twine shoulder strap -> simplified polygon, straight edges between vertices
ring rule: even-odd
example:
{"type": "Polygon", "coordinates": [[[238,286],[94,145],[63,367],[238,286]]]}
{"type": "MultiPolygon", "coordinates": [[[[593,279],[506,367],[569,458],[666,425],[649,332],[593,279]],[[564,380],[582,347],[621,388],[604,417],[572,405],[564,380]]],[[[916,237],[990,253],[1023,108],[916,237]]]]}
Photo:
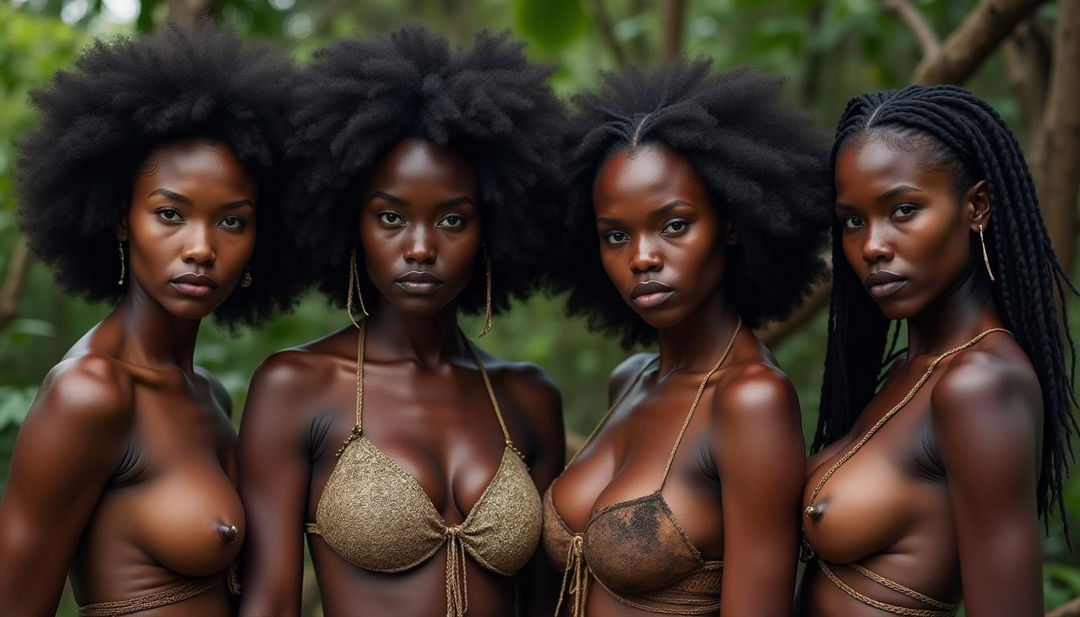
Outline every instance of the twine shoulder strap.
{"type": "Polygon", "coordinates": [[[348,446],[362,435],[363,382],[363,371],[367,320],[365,319],[356,325],[357,331],[357,343],[355,377],[355,413],[354,426],[349,435],[336,452],[336,457],[340,457],[348,446]]]}
{"type": "Polygon", "coordinates": [[[667,459],[662,478],[655,492],[660,492],[666,482],[675,456],[709,380],[719,369],[728,357],[731,351],[742,326],[742,321],[740,316],[731,337],[720,357],[702,379],[690,406],[687,414],[675,440],[667,459]]]}
{"type": "Polygon", "coordinates": [[[849,460],[893,417],[912,400],[929,379],[937,367],[947,358],[971,347],[989,335],[996,332],[1011,334],[1007,329],[996,327],[984,331],[965,343],[946,351],[935,358],[919,380],[913,385],[904,398],[900,401],[883,416],[838,460],[831,466],[816,484],[808,500],[809,504],[804,512],[809,516],[813,516],[817,511],[814,502],[829,479],[849,460]]]}
{"type": "Polygon", "coordinates": [[[462,340],[472,359],[478,368],[482,378],[490,401],[501,429],[504,439],[505,445],[510,448],[524,460],[524,455],[513,443],[498,402],[488,373],[483,363],[471,341],[461,332],[462,340]]]}

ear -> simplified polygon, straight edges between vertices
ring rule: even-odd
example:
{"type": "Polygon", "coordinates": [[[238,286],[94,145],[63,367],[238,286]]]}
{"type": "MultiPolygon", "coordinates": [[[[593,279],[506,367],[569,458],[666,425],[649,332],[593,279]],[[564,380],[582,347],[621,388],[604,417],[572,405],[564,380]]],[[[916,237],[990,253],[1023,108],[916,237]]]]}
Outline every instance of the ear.
{"type": "Polygon", "coordinates": [[[988,226],[991,209],[991,205],[988,190],[988,185],[986,180],[980,180],[966,191],[962,199],[962,204],[969,218],[969,222],[972,231],[978,231],[981,226],[984,229],[988,226]]]}
{"type": "Polygon", "coordinates": [[[117,240],[121,242],[126,242],[129,238],[129,232],[127,216],[127,211],[120,218],[115,227],[114,230],[117,240]]]}
{"type": "Polygon", "coordinates": [[[724,236],[724,243],[728,245],[736,245],[739,241],[738,233],[736,230],[734,221],[726,221],[724,236]]]}

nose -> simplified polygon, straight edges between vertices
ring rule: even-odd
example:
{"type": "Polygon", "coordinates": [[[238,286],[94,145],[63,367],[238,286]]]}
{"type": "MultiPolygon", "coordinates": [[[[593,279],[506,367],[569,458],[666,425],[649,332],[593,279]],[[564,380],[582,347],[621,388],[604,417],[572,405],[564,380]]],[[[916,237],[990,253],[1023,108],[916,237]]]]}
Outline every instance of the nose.
{"type": "Polygon", "coordinates": [[[888,231],[885,226],[881,225],[875,226],[868,223],[862,247],[863,259],[868,263],[886,262],[891,260],[893,256],[893,251],[888,238],[888,231]]]}
{"type": "Polygon", "coordinates": [[[631,270],[636,274],[648,272],[655,272],[661,270],[663,261],[660,254],[656,249],[654,244],[645,239],[637,241],[634,245],[630,263],[631,270]]]}
{"type": "Polygon", "coordinates": [[[418,225],[408,237],[404,254],[404,258],[407,263],[414,264],[431,264],[435,262],[437,252],[435,248],[432,236],[425,230],[418,225]]]}
{"type": "Polygon", "coordinates": [[[212,230],[201,225],[189,225],[190,233],[186,236],[181,258],[185,263],[205,265],[212,265],[216,259],[216,252],[214,247],[212,230]]]}

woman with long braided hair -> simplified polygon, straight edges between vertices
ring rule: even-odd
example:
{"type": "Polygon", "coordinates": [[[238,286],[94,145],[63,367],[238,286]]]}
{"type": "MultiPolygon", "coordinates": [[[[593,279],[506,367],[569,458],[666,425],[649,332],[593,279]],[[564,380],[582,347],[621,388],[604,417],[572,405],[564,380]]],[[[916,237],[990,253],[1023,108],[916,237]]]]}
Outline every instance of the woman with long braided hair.
{"type": "Polygon", "coordinates": [[[1073,356],[1073,345],[1057,308],[1071,286],[1050,245],[1028,169],[1014,136],[990,105],[960,87],[910,87],[900,90],[861,95],[851,100],[840,122],[833,151],[836,196],[833,250],[834,280],[825,377],[803,512],[807,556],[816,559],[804,579],[799,605],[804,615],[849,616],[892,614],[936,617],[954,614],[962,600],[969,617],[1042,615],[1038,516],[1060,507],[1075,397],[1065,349],[1073,356]],[[907,327],[907,350],[894,353],[902,319],[907,327]]]}

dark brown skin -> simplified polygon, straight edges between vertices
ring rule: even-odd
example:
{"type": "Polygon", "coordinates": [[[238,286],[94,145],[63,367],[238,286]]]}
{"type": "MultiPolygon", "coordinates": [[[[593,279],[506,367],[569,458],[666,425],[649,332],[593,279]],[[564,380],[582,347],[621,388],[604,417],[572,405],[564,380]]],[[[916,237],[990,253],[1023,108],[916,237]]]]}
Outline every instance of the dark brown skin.
{"type": "MultiPolygon", "coordinates": [[[[807,533],[822,558],[837,563],[859,562],[871,570],[941,601],[964,601],[968,617],[1042,615],[1041,568],[1036,500],[1043,417],[1039,384],[1031,364],[1017,343],[1008,335],[994,334],[945,361],[913,400],[896,415],[826,485],[817,501],[825,510],[816,522],[804,517],[807,533]]],[[[907,393],[937,355],[966,342],[988,328],[1001,326],[974,233],[990,222],[991,202],[984,182],[977,183],[957,198],[952,171],[927,169],[917,154],[897,150],[872,137],[849,144],[839,155],[836,168],[837,214],[844,226],[844,255],[861,281],[873,272],[889,271],[907,279],[893,294],[875,299],[886,317],[908,320],[910,353],[893,367],[887,382],[861,413],[850,433],[811,458],[806,497],[832,463],[907,393]]],[[[882,613],[851,598],[812,568],[804,587],[808,615],[878,617],[882,613]]],[[[877,600],[904,606],[919,606],[904,596],[868,581],[842,566],[834,571],[853,588],[877,600]]]]}
{"type": "MultiPolygon", "coordinates": [[[[560,513],[571,529],[581,531],[596,508],[647,495],[658,487],[668,455],[703,376],[720,357],[733,332],[738,318],[723,289],[726,247],[737,239],[730,223],[720,217],[704,186],[686,159],[668,148],[650,146],[616,152],[598,173],[593,195],[604,268],[624,298],[659,334],[659,365],[649,369],[593,441],[557,481],[552,495],[560,513]],[[639,306],[630,297],[636,283],[656,279],[673,288],[670,297],[654,307],[639,306]]],[[[805,464],[797,396],[766,350],[746,327],[742,329],[726,362],[710,381],[674,460],[662,494],[682,528],[706,560],[724,560],[722,615],[789,615],[797,552],[797,508],[805,464]]],[[[619,603],[598,585],[591,585],[587,607],[590,617],[653,615],[619,603]]],[[[614,399],[654,356],[640,353],[625,360],[613,373],[609,391],[614,399]]]]}
{"type": "MultiPolygon", "coordinates": [[[[458,333],[455,298],[467,284],[480,250],[481,230],[475,174],[459,157],[428,141],[406,140],[393,149],[375,170],[365,190],[359,218],[359,237],[368,274],[380,297],[364,297],[369,311],[365,359],[363,430],[367,438],[417,480],[449,526],[462,522],[489,484],[503,455],[504,440],[480,375],[458,333]],[[431,272],[443,282],[431,293],[416,295],[394,282],[409,271],[431,272]]],[[[313,521],[322,490],[337,461],[334,454],[354,426],[357,329],[349,325],[327,337],[271,356],[254,376],[241,429],[242,492],[250,526],[241,613],[247,617],[300,615],[303,523],[313,521]]],[[[342,559],[319,536],[309,536],[325,613],[329,616],[445,615],[445,547],[414,569],[390,575],[363,570],[342,559]]],[[[514,444],[523,452],[539,491],[543,492],[562,466],[564,451],[559,394],[547,377],[535,366],[504,362],[481,352],[514,444]]],[[[469,617],[502,617],[515,613],[551,615],[557,583],[540,550],[531,564],[514,578],[497,575],[466,558],[469,617]]]]}
{"type": "MultiPolygon", "coordinates": [[[[221,573],[236,557],[244,536],[244,514],[236,488],[236,435],[229,419],[229,397],[217,379],[192,364],[198,324],[234,290],[252,253],[255,239],[255,182],[227,146],[200,140],[172,142],[155,149],[134,181],[130,210],[117,229],[118,238],[128,243],[127,293],[117,307],[77,343],[45,379],[17,438],[0,516],[0,603],[6,616],[51,615],[56,609],[69,567],[75,598],[81,604],[137,597],[189,579],[221,573]],[[218,286],[199,296],[184,294],[172,279],[190,271],[209,275],[218,286]],[[239,533],[230,536],[227,526],[235,525],[239,533]]],[[[224,617],[233,613],[223,586],[186,601],[139,614],[149,617],[199,615],[224,617]]]]}

